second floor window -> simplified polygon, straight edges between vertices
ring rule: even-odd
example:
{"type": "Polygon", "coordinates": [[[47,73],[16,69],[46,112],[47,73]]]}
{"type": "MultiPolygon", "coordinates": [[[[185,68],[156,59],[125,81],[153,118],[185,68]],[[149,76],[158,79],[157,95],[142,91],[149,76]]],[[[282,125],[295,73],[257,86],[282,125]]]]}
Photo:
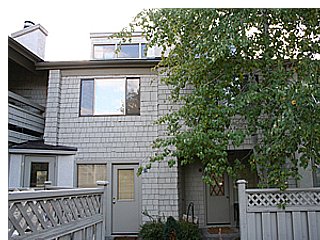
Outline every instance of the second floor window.
{"type": "Polygon", "coordinates": [[[140,78],[111,78],[109,79],[85,79],[81,81],[80,116],[108,115],[140,115],[140,78]]]}
{"type": "Polygon", "coordinates": [[[146,53],[145,48],[146,50],[146,44],[144,43],[134,43],[130,44],[122,44],[120,49],[118,53],[116,53],[116,50],[118,46],[115,44],[104,44],[94,45],[93,50],[93,58],[96,59],[103,59],[124,58],[144,58],[146,57],[146,53]]]}

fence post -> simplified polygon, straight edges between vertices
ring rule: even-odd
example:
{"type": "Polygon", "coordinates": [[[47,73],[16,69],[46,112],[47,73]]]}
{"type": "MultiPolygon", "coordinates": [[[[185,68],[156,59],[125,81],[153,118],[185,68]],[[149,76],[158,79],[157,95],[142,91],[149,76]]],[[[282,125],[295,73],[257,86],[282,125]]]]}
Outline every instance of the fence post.
{"type": "MultiPolygon", "coordinates": [[[[102,186],[104,189],[103,195],[102,204],[103,221],[101,231],[101,239],[105,239],[106,227],[106,223],[107,205],[107,187],[109,184],[109,182],[107,181],[96,181],[96,183],[98,186],[102,186]]],[[[97,238],[98,240],[100,239],[98,238],[97,238]]]]}
{"type": "Polygon", "coordinates": [[[44,190],[48,190],[50,187],[51,185],[52,187],[52,181],[44,181],[44,190]]]}
{"type": "Polygon", "coordinates": [[[246,240],[248,239],[247,224],[247,208],[246,189],[246,185],[247,181],[245,180],[238,180],[237,182],[238,186],[238,190],[239,206],[239,217],[240,229],[240,233],[241,239],[246,240]]]}

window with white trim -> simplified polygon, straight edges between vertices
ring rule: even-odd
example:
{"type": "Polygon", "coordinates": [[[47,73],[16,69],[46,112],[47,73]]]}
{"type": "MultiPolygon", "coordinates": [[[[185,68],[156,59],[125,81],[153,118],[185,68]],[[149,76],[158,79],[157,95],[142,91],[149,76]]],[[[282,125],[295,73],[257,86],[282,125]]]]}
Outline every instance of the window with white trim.
{"type": "Polygon", "coordinates": [[[140,115],[140,78],[106,78],[104,79],[83,79],[81,82],[80,112],[81,117],[82,116],[121,115],[140,115]]]}

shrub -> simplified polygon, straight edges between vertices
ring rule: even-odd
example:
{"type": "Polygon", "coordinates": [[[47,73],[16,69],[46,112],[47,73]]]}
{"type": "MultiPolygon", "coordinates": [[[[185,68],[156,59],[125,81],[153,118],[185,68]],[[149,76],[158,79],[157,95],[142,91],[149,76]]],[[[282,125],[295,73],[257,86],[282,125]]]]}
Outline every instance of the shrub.
{"type": "Polygon", "coordinates": [[[183,221],[176,221],[173,217],[168,217],[166,224],[159,222],[154,222],[156,221],[146,223],[142,226],[139,233],[139,237],[144,240],[169,240],[173,239],[178,240],[201,240],[202,238],[201,233],[197,225],[183,221]]]}
{"type": "Polygon", "coordinates": [[[142,225],[142,226],[139,232],[139,237],[140,237],[144,240],[160,240],[163,238],[163,234],[164,224],[160,222],[149,222],[142,225]]]}
{"type": "Polygon", "coordinates": [[[171,216],[169,217],[168,218],[166,224],[164,226],[163,235],[163,239],[166,240],[172,240],[172,239],[176,240],[178,237],[180,230],[179,223],[171,216]]]}
{"type": "Polygon", "coordinates": [[[201,240],[202,238],[200,230],[198,226],[192,223],[189,223],[184,221],[180,221],[179,224],[179,234],[178,232],[177,240],[201,240]]]}

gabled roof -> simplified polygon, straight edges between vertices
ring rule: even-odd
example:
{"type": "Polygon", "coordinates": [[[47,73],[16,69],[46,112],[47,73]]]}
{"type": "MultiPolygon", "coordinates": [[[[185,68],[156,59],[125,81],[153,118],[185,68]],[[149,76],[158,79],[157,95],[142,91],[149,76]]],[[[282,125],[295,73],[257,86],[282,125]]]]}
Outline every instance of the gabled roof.
{"type": "MultiPolygon", "coordinates": [[[[8,36],[8,46],[9,50],[11,49],[23,56],[29,60],[35,63],[44,61],[44,60],[32,52],[24,46],[17,41],[12,38],[13,37],[8,36]]],[[[10,53],[9,51],[8,57],[11,58],[10,53]]]]}
{"type": "Polygon", "coordinates": [[[39,62],[43,62],[44,60],[39,57],[25,47],[21,44],[12,38],[13,37],[8,36],[8,59],[31,71],[35,72],[35,64],[39,62]]]}

